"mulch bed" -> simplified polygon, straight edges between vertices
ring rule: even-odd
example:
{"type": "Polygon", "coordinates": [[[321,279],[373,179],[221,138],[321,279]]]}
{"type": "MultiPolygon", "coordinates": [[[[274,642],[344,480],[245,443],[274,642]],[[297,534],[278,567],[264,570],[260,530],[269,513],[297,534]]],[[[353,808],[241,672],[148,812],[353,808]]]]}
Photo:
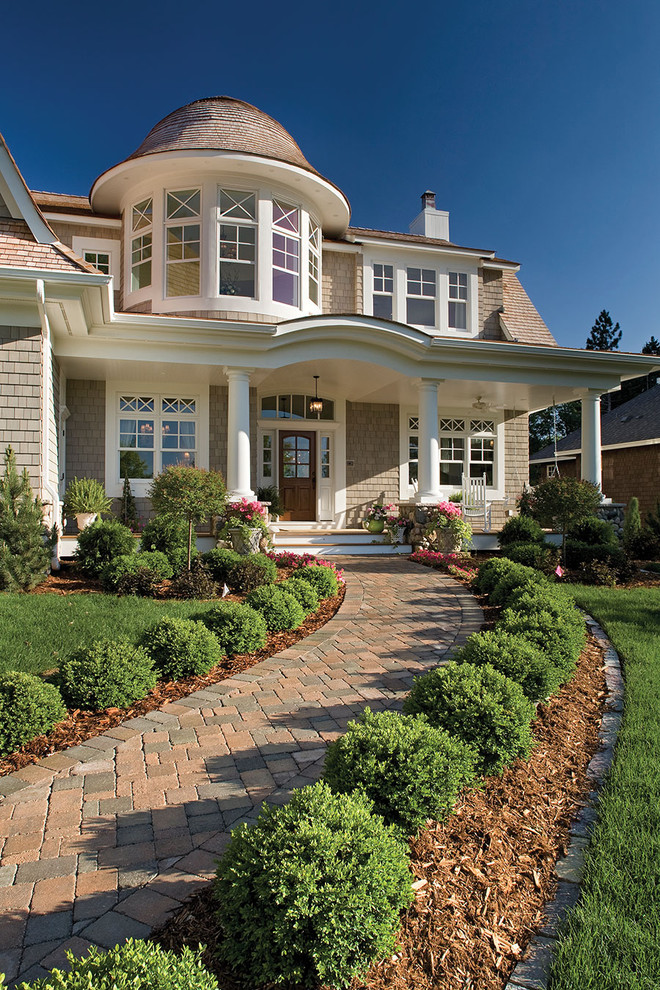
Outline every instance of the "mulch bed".
{"type": "MultiPolygon", "coordinates": [[[[345,589],[343,584],[338,595],[321,601],[317,611],[308,616],[300,627],[292,632],[268,633],[266,647],[254,653],[229,657],[206,675],[194,676],[176,681],[159,681],[152,692],[127,709],[110,708],[99,712],[73,711],[48,734],[37,737],[13,754],[0,758],[0,777],[34,763],[44,757],[80,743],[122,723],[126,720],[152,711],[210,685],[228,678],[297,643],[326,624],[337,612],[344,599],[345,589]]],[[[52,593],[63,595],[102,590],[97,582],[79,575],[73,569],[52,575],[41,585],[29,593],[52,593]]],[[[241,601],[243,596],[229,595],[224,601],[241,601]]],[[[289,576],[288,569],[279,569],[280,576],[289,576]]]]}
{"type": "MultiPolygon", "coordinates": [[[[397,955],[373,967],[365,979],[352,984],[354,990],[502,990],[532,934],[542,925],[544,902],[552,898],[556,882],[554,867],[557,857],[566,851],[571,823],[590,789],[585,768],[598,747],[598,732],[606,697],[602,652],[594,639],[589,639],[574,677],[555,698],[539,706],[535,730],[536,745],[529,761],[518,761],[500,777],[487,778],[483,789],[466,793],[446,823],[431,823],[411,844],[412,866],[418,885],[415,902],[404,918],[397,955]]],[[[185,945],[206,944],[205,963],[217,976],[222,990],[245,990],[247,984],[217,963],[216,952],[223,935],[215,920],[210,883],[152,936],[163,946],[179,950],[185,945]]]]}

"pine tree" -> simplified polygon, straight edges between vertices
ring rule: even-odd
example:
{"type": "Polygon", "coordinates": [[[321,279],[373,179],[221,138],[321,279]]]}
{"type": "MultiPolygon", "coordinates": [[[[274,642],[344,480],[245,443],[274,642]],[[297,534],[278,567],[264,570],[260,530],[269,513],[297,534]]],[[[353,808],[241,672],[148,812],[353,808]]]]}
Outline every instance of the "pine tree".
{"type": "Polygon", "coordinates": [[[648,355],[660,355],[660,342],[652,335],[650,339],[643,347],[641,353],[648,355]]]}
{"type": "Polygon", "coordinates": [[[132,493],[130,482],[127,473],[124,480],[121,504],[120,518],[122,523],[133,530],[136,529],[139,521],[138,518],[135,499],[132,493]]]}
{"type": "Polygon", "coordinates": [[[586,349],[590,350],[609,351],[617,349],[622,336],[622,332],[618,322],[613,327],[611,318],[608,311],[602,310],[593,326],[590,334],[586,342],[586,349]]]}
{"type": "Polygon", "coordinates": [[[44,526],[42,505],[38,498],[33,497],[27,469],[19,476],[16,465],[16,458],[12,448],[8,447],[5,452],[5,467],[4,476],[0,481],[0,590],[28,590],[43,581],[47,575],[51,556],[53,537],[44,526]]]}

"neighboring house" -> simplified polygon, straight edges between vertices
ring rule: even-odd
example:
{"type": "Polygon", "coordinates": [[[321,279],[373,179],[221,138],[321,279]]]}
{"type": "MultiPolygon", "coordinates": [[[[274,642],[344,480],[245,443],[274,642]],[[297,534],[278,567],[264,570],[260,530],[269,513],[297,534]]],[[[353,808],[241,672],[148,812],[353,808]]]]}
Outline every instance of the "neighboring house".
{"type": "Polygon", "coordinates": [[[461,476],[486,477],[496,528],[528,478],[528,412],[580,397],[593,435],[586,440],[586,472],[598,473],[595,434],[600,393],[653,368],[647,357],[559,348],[517,279],[518,265],[486,250],[451,243],[448,216],[427,192],[408,233],[351,227],[346,195],[311,166],[290,134],[268,115],[240,100],[220,97],[192,102],[157,123],[137,150],[95,179],[89,197],[29,191],[4,143],[0,144],[0,444],[12,444],[55,520],[67,481],[75,476],[95,477],[117,498],[127,474],[144,514],[150,479],[169,465],[181,463],[219,469],[234,496],[250,496],[258,485],[279,484],[293,521],[328,528],[356,526],[372,501],[435,503],[461,487],[461,476]],[[317,380],[322,409],[311,406],[317,380]]]}
{"type": "MultiPolygon", "coordinates": [[[[617,503],[628,503],[632,496],[638,497],[642,516],[655,509],[660,497],[660,383],[603,415],[601,419],[602,482],[603,493],[617,503]]],[[[557,456],[555,461],[554,445],[547,446],[530,456],[530,472],[535,482],[555,473],[555,463],[561,476],[581,477],[582,430],[577,430],[557,442],[557,456]]]]}

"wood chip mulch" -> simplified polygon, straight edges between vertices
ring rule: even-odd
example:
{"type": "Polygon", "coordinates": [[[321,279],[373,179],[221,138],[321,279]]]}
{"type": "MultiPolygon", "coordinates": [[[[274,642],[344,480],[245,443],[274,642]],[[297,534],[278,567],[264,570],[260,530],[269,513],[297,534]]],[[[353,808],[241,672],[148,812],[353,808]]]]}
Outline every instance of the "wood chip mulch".
{"type": "MultiPolygon", "coordinates": [[[[590,789],[585,770],[598,745],[598,731],[606,699],[602,652],[594,639],[590,639],[574,677],[553,700],[539,706],[535,729],[536,744],[529,761],[518,761],[500,777],[488,778],[482,789],[466,793],[447,822],[430,824],[411,844],[412,866],[416,881],[416,901],[404,917],[398,953],[392,958],[373,967],[364,980],[355,980],[351,990],[502,990],[530,938],[542,923],[544,902],[552,898],[556,882],[554,867],[557,857],[565,853],[571,824],[590,789]]],[[[218,964],[216,953],[222,934],[215,920],[210,883],[152,936],[165,947],[179,950],[185,945],[206,944],[205,963],[217,976],[222,990],[246,990],[245,982],[218,964]]]]}

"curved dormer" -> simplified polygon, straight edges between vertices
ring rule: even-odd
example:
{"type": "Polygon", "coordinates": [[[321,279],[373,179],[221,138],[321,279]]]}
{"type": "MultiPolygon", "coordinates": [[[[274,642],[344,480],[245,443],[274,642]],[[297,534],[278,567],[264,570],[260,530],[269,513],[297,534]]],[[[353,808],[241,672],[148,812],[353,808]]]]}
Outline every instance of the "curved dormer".
{"type": "Polygon", "coordinates": [[[89,195],[94,211],[123,215],[124,309],[238,319],[284,320],[321,312],[321,236],[341,237],[348,225],[351,210],[344,194],[311,166],[290,134],[274,119],[247,103],[224,96],[195,101],[162,118],[131,156],[98,177],[89,195]]]}

